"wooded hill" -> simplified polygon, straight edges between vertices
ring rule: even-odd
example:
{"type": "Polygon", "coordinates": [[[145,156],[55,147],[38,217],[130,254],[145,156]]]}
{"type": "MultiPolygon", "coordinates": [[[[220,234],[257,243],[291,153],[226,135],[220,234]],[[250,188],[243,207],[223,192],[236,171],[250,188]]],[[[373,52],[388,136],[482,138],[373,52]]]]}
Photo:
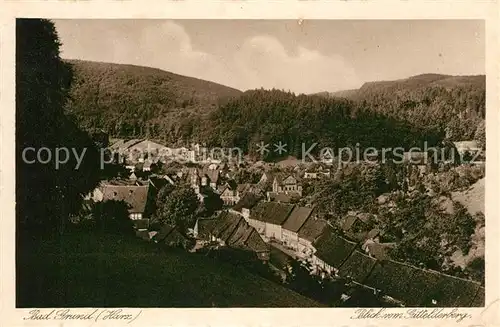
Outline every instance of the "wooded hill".
{"type": "Polygon", "coordinates": [[[128,137],[149,135],[158,138],[162,138],[167,134],[174,137],[183,127],[179,125],[179,121],[191,119],[191,116],[201,117],[229,99],[242,93],[238,90],[218,84],[190,77],[183,76],[153,68],[130,65],[116,64],[75,60],[65,60],[72,66],[73,80],[70,92],[71,100],[67,106],[67,112],[75,117],[80,126],[88,130],[97,129],[104,129],[114,136],[128,137]]]}
{"type": "Polygon", "coordinates": [[[460,140],[476,138],[477,130],[484,129],[485,109],[485,93],[486,81],[484,75],[470,76],[455,76],[435,74],[423,74],[400,80],[365,83],[360,89],[342,91],[330,93],[321,93],[322,96],[347,98],[370,108],[374,111],[396,119],[406,121],[415,127],[436,128],[443,131],[447,131],[451,140],[460,140]]]}
{"type": "Polygon", "coordinates": [[[72,114],[81,127],[88,130],[103,129],[112,136],[121,138],[146,137],[168,143],[184,144],[193,141],[203,142],[214,146],[237,146],[251,153],[254,143],[281,141],[288,144],[289,154],[298,154],[303,142],[307,144],[318,142],[320,146],[342,147],[355,145],[381,147],[402,146],[406,148],[420,144],[426,140],[430,146],[443,139],[446,133],[454,140],[475,138],[479,130],[484,131],[485,99],[485,76],[454,76],[427,74],[396,81],[367,83],[359,89],[333,93],[324,92],[316,95],[298,95],[277,90],[251,90],[243,93],[235,89],[214,83],[146,67],[71,60],[74,80],[70,92],[72,100],[67,107],[67,112],[72,114]]]}

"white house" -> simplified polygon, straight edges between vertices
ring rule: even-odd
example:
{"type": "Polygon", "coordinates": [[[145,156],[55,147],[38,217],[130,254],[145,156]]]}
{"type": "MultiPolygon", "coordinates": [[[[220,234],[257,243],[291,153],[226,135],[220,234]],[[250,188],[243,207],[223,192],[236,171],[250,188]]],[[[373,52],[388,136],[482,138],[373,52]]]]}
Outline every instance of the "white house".
{"type": "Polygon", "coordinates": [[[280,241],[282,240],[282,225],[288,217],[293,208],[293,205],[273,202],[261,202],[252,211],[248,220],[249,224],[252,226],[267,239],[272,239],[280,241]]]}

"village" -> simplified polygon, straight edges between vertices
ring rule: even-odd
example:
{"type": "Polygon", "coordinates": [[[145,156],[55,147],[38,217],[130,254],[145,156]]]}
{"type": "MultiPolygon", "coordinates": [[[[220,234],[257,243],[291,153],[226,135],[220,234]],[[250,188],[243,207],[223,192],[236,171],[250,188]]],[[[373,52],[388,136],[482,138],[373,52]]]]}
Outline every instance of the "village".
{"type": "MultiPolygon", "coordinates": [[[[109,200],[124,201],[128,206],[129,217],[134,223],[137,236],[147,241],[174,247],[181,247],[190,252],[215,251],[222,249],[231,249],[249,254],[251,259],[269,266],[281,277],[287,268],[287,257],[309,265],[311,274],[318,276],[337,276],[347,279],[356,289],[375,294],[383,294],[393,306],[474,306],[475,301],[481,302],[482,286],[478,283],[392,260],[389,254],[394,242],[386,241],[372,214],[360,211],[350,211],[334,223],[304,199],[304,187],[317,181],[332,178],[341,168],[332,166],[330,162],[306,164],[292,160],[285,164],[245,160],[229,160],[222,156],[206,155],[206,149],[196,143],[190,147],[170,148],[147,139],[136,139],[128,141],[118,140],[107,147],[115,162],[126,167],[126,175],[104,181],[86,198],[87,203],[104,202],[109,200]],[[155,226],[151,222],[155,198],[161,187],[166,184],[175,187],[181,185],[189,186],[202,204],[212,193],[221,200],[221,206],[208,217],[197,217],[194,225],[189,227],[187,233],[171,225],[155,226]]],[[[465,151],[476,148],[474,142],[456,143],[456,148],[465,151]]],[[[417,161],[414,165],[421,176],[425,173],[427,164],[417,161]]],[[[404,158],[415,158],[424,157],[422,153],[412,153],[404,158]]],[[[343,294],[346,300],[351,296],[343,294]]],[[[381,195],[380,202],[385,201],[381,195]]]]}

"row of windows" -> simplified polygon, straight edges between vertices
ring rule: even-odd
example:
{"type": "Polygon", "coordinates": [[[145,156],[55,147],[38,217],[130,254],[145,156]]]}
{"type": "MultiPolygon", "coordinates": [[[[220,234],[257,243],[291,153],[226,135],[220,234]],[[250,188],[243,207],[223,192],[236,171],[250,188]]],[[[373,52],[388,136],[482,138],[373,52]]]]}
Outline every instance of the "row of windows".
{"type": "Polygon", "coordinates": [[[140,213],[132,213],[129,215],[130,219],[135,220],[142,219],[142,214],[140,213]]]}

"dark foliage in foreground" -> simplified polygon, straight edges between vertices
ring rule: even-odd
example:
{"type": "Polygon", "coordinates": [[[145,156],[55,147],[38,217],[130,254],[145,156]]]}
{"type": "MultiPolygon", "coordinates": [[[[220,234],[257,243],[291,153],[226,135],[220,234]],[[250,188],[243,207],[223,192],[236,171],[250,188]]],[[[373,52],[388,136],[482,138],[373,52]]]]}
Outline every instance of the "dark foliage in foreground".
{"type": "MultiPolygon", "coordinates": [[[[30,227],[35,229],[62,227],[69,214],[79,210],[82,196],[88,192],[97,184],[99,165],[98,155],[91,138],[63,113],[72,79],[72,69],[59,58],[59,41],[53,23],[47,20],[29,19],[18,19],[16,27],[16,188],[16,210],[18,226],[21,230],[30,227]],[[27,160],[33,160],[39,148],[46,147],[51,151],[52,160],[46,164],[25,162],[22,157],[24,150],[31,146],[36,150],[25,152],[27,160]],[[55,158],[56,148],[67,148],[69,153],[68,162],[59,167],[55,167],[55,158]],[[76,169],[77,161],[73,152],[80,154],[85,150],[82,164],[76,169]]],[[[41,157],[44,161],[47,157],[46,151],[41,157]]],[[[61,151],[61,159],[66,157],[61,151]]]]}

